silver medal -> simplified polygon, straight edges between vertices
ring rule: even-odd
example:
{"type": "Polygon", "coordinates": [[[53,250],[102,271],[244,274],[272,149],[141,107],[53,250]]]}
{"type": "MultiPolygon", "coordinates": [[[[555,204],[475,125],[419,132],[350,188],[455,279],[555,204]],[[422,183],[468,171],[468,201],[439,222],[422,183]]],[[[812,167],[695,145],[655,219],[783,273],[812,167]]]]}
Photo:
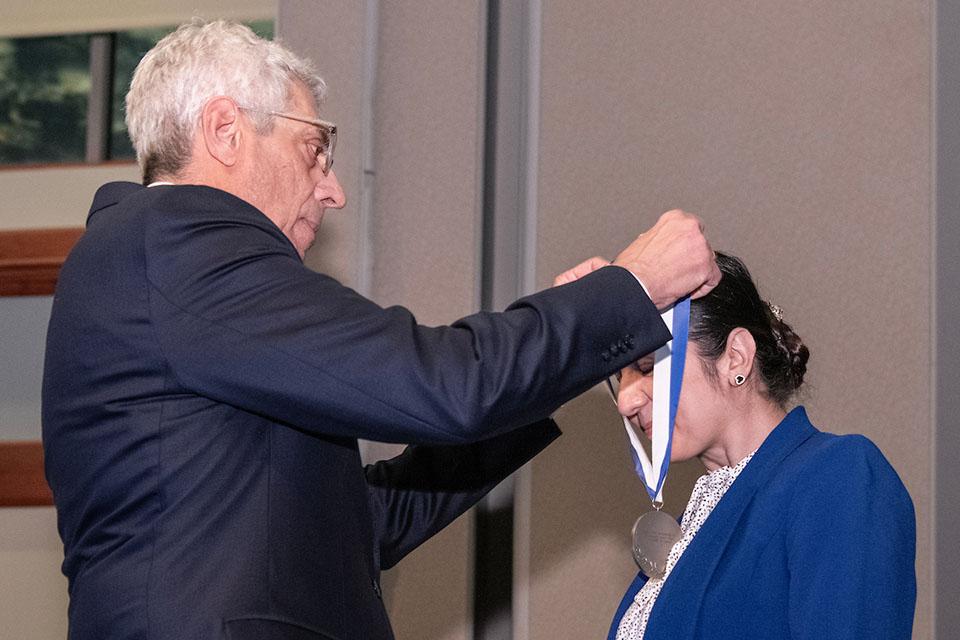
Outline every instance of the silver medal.
{"type": "Polygon", "coordinates": [[[634,559],[642,572],[650,578],[660,578],[664,576],[668,556],[673,546],[681,537],[682,531],[676,520],[670,514],[655,509],[640,516],[636,521],[633,527],[633,538],[632,551],[634,559]]]}

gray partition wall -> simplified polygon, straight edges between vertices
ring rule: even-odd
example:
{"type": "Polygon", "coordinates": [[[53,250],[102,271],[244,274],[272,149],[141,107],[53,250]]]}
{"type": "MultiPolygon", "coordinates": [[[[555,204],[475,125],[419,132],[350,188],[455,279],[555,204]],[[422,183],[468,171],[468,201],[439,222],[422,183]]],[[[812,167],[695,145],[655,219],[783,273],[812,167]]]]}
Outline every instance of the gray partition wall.
{"type": "Polygon", "coordinates": [[[934,346],[932,354],[935,380],[931,386],[935,389],[933,507],[934,526],[932,559],[934,568],[935,620],[934,631],[938,639],[954,637],[960,627],[960,610],[954,602],[960,591],[960,470],[957,460],[960,449],[960,429],[957,424],[960,413],[960,322],[960,302],[955,294],[960,278],[960,3],[956,0],[941,0],[936,3],[936,58],[934,78],[936,85],[934,118],[935,144],[934,276],[934,346]]]}
{"type": "MultiPolygon", "coordinates": [[[[538,282],[585,253],[610,253],[667,208],[682,207],[703,216],[715,247],[743,256],[769,299],[778,304],[812,351],[805,402],[814,423],[831,432],[868,434],[894,464],[913,497],[917,512],[919,601],[915,637],[930,637],[933,616],[932,387],[932,86],[933,22],[930,3],[904,0],[825,2],[766,1],[761,3],[645,2],[557,0],[544,4],[542,42],[538,282]]],[[[598,393],[569,408],[569,436],[534,464],[532,502],[533,574],[530,596],[530,639],[599,637],[633,571],[626,536],[642,502],[640,487],[629,471],[624,443],[609,403],[598,393]],[[605,462],[622,460],[622,471],[594,472],[605,462]]],[[[670,479],[669,498],[684,503],[691,486],[670,479]]]]}
{"type": "MultiPolygon", "coordinates": [[[[317,3],[312,0],[280,1],[276,32],[285,42],[314,61],[331,87],[323,116],[339,124],[336,171],[348,194],[348,206],[341,212],[327,211],[319,241],[307,258],[311,266],[333,274],[383,305],[402,304],[413,310],[422,324],[444,324],[478,309],[480,302],[480,275],[485,35],[485,6],[481,3],[451,3],[439,0],[411,3],[382,3],[372,0],[317,3]]],[[[398,638],[466,640],[472,637],[472,519],[468,516],[456,522],[383,576],[385,596],[398,638]]],[[[389,455],[396,448],[368,443],[364,451],[372,458],[389,455]]],[[[377,371],[371,371],[370,385],[378,385],[377,371]]]]}
{"type": "MultiPolygon", "coordinates": [[[[613,255],[668,208],[680,207],[701,214],[715,246],[745,258],[767,298],[778,304],[812,351],[804,402],[816,424],[831,432],[867,434],[900,472],[916,506],[918,602],[915,638],[950,638],[960,571],[955,509],[960,483],[954,470],[959,440],[949,421],[957,404],[956,309],[949,294],[958,284],[958,171],[958,3],[911,0],[733,3],[626,1],[416,2],[280,0],[278,35],[313,59],[331,84],[325,115],[342,125],[336,169],[351,198],[345,212],[329,212],[310,264],[338,276],[383,304],[405,304],[427,323],[447,322],[482,307],[503,305],[491,287],[521,291],[550,285],[553,275],[590,255],[613,255]]],[[[458,638],[535,640],[602,637],[621,593],[635,571],[629,553],[628,530],[644,503],[613,405],[598,389],[567,405],[556,417],[566,434],[522,473],[515,488],[512,603],[504,613],[510,626],[474,629],[474,581],[473,520],[461,520],[387,574],[388,604],[400,639],[458,638]]],[[[680,513],[701,467],[689,463],[675,466],[667,486],[668,506],[680,513]]],[[[371,456],[387,449],[369,444],[371,456]]]]}

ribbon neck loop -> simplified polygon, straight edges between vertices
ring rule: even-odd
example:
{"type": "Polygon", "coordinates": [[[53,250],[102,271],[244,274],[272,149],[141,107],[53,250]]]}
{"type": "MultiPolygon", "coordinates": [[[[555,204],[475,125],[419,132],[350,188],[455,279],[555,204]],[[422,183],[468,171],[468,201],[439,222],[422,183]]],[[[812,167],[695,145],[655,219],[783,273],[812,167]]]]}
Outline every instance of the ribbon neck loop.
{"type": "Polygon", "coordinates": [[[663,489],[670,462],[673,432],[682,385],[689,330],[690,302],[688,297],[682,299],[661,314],[663,321],[670,327],[673,338],[654,353],[652,433],[651,438],[651,455],[648,456],[638,436],[627,418],[623,420],[631,445],[631,453],[637,475],[643,480],[647,492],[655,507],[663,503],[663,489]]]}

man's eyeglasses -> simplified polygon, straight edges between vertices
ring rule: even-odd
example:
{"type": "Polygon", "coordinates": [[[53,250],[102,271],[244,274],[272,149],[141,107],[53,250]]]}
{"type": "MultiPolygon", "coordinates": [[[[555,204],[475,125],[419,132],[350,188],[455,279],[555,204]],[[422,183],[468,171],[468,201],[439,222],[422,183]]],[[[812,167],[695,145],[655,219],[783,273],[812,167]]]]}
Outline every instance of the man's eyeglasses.
{"type": "Polygon", "coordinates": [[[333,156],[337,138],[337,126],[333,123],[323,120],[307,118],[302,116],[280,112],[262,110],[246,107],[240,107],[242,110],[265,114],[271,116],[287,119],[312,125],[316,127],[320,134],[320,144],[315,151],[317,162],[320,163],[323,174],[328,175],[333,163],[333,156]]]}

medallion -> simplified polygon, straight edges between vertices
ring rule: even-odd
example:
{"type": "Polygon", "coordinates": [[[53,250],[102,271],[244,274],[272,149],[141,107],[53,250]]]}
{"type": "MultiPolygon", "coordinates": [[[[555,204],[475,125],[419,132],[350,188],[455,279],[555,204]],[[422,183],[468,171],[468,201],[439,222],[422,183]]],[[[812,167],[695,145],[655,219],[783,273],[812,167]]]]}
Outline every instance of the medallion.
{"type": "MultiPolygon", "coordinates": [[[[682,385],[689,328],[690,300],[688,296],[660,314],[664,324],[672,328],[673,339],[655,351],[653,372],[651,454],[647,453],[628,416],[621,416],[631,447],[631,455],[637,475],[642,479],[648,495],[653,503],[654,509],[640,516],[633,526],[632,554],[641,571],[650,578],[661,578],[665,575],[668,558],[673,546],[682,536],[681,528],[674,518],[660,509],[663,499],[663,488],[671,458],[672,438],[682,385]]],[[[607,383],[615,404],[619,401],[613,383],[607,383]]]]}
{"type": "Polygon", "coordinates": [[[633,538],[632,551],[634,559],[643,573],[650,578],[661,578],[665,575],[667,559],[673,546],[681,537],[682,531],[676,520],[668,513],[656,509],[640,515],[633,527],[633,538]]]}

